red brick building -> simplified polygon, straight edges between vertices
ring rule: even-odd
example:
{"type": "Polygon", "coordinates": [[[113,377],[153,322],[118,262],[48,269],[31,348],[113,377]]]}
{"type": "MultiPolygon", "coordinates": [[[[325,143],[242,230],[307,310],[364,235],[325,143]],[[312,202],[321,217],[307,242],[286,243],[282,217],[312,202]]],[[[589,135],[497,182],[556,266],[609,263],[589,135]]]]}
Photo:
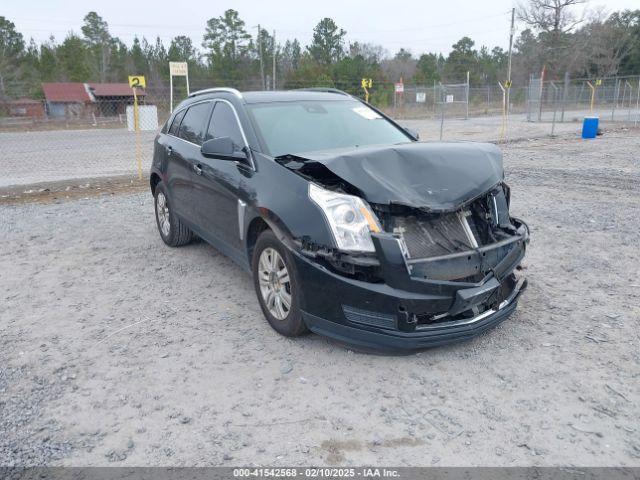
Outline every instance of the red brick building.
{"type": "Polygon", "coordinates": [[[44,105],[42,101],[32,99],[25,97],[13,100],[7,102],[8,115],[11,117],[18,117],[41,118],[45,115],[44,105]]]}

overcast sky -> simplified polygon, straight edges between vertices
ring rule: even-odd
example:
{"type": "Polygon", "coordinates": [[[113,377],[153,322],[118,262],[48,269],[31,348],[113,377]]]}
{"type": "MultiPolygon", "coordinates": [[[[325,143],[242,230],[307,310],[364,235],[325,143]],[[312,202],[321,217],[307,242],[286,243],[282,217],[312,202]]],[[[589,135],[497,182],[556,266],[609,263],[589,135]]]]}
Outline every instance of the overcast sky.
{"type": "MultiPolygon", "coordinates": [[[[39,42],[46,40],[52,33],[60,42],[71,29],[79,34],[83,16],[93,8],[109,23],[111,33],[130,45],[135,35],[153,40],[158,35],[166,45],[176,35],[189,35],[199,49],[207,18],[220,16],[228,8],[235,8],[246,23],[247,30],[254,34],[258,23],[271,31],[275,29],[278,40],[298,38],[304,45],[310,41],[313,28],[322,17],[332,17],[347,33],[347,41],[371,42],[383,45],[391,54],[402,47],[410,49],[415,55],[424,52],[448,52],[452,44],[465,35],[473,38],[478,48],[482,45],[508,47],[510,9],[516,4],[513,0],[411,0],[378,2],[374,1],[326,0],[316,1],[294,0],[238,0],[225,2],[206,0],[151,1],[121,0],[90,2],[83,0],[4,0],[0,13],[13,21],[26,38],[32,37],[39,42]]],[[[605,5],[607,11],[640,8],[640,0],[591,0],[586,8],[592,10],[605,5]]]]}

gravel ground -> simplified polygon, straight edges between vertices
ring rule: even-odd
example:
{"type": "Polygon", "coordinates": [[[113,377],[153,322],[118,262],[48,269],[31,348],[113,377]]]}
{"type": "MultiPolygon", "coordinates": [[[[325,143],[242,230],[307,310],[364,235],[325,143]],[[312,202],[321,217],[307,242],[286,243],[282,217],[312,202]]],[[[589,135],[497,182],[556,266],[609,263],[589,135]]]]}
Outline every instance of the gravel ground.
{"type": "Polygon", "coordinates": [[[357,353],[315,335],[292,340],[276,335],[262,317],[249,277],[209,245],[200,242],[176,250],[164,246],[155,229],[151,196],[146,193],[110,195],[55,203],[0,206],[0,416],[0,465],[332,465],[521,465],[640,466],[640,306],[640,268],[638,260],[640,192],[640,131],[609,135],[590,142],[566,139],[521,142],[505,147],[507,179],[512,188],[512,213],[529,221],[533,237],[526,262],[530,285],[515,315],[497,328],[472,341],[406,356],[379,356],[357,353]]]}

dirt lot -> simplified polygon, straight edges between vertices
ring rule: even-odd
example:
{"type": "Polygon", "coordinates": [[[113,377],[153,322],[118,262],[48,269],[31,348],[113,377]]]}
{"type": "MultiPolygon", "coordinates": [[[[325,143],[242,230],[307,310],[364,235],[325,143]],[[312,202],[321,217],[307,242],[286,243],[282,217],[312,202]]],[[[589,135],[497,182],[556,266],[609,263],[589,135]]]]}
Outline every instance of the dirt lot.
{"type": "Polygon", "coordinates": [[[526,263],[530,285],[514,317],[476,340],[407,356],[377,356],[357,353],[315,335],[293,340],[277,336],[262,318],[249,277],[211,247],[201,242],[175,250],[164,246],[156,232],[149,193],[117,193],[44,203],[0,204],[0,441],[0,465],[300,465],[319,464],[440,465],[640,465],[640,265],[638,260],[640,195],[640,131],[611,134],[590,142],[571,139],[527,141],[505,146],[507,181],[512,186],[513,213],[531,224],[532,240],[526,263]]]}

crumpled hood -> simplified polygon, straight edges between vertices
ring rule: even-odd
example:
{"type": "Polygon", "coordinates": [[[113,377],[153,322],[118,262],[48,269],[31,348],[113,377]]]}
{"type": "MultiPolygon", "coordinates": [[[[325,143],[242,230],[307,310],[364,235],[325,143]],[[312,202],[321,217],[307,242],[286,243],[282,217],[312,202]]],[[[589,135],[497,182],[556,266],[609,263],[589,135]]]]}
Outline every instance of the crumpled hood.
{"type": "Polygon", "coordinates": [[[453,210],[486,192],[503,180],[503,165],[501,152],[495,145],[483,143],[429,143],[414,142],[398,145],[356,148],[326,152],[311,152],[294,156],[305,162],[311,161],[320,163],[336,175],[360,190],[367,201],[379,204],[397,204],[437,211],[453,210]]]}

